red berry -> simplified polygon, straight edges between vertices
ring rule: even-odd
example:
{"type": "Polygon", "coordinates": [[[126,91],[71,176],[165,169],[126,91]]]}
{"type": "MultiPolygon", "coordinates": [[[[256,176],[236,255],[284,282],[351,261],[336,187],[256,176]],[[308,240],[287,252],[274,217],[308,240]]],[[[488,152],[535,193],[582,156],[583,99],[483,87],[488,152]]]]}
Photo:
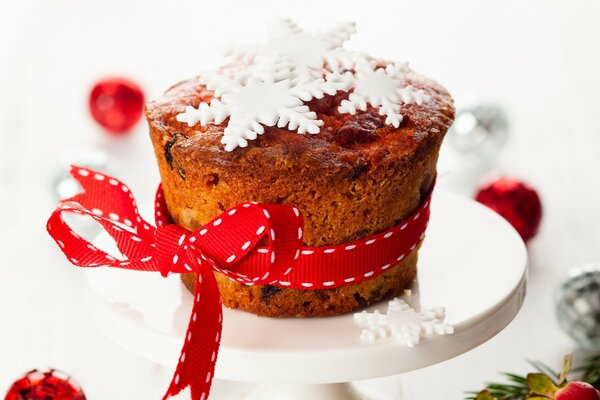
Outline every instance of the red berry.
{"type": "Polygon", "coordinates": [[[542,205],[539,197],[537,193],[534,189],[522,182],[508,177],[503,177],[492,182],[480,188],[475,198],[479,202],[487,206],[505,218],[517,231],[525,242],[536,236],[542,217],[542,205]]]}
{"type": "Polygon", "coordinates": [[[78,384],[74,382],[71,378],[58,371],[52,370],[46,371],[32,370],[18,380],[14,382],[5,397],[5,400],[86,400],[85,396],[78,384]]]}
{"type": "Polygon", "coordinates": [[[594,386],[584,382],[573,381],[569,383],[557,391],[555,395],[555,400],[600,400],[600,392],[594,388],[594,386]]]}
{"type": "Polygon", "coordinates": [[[336,97],[331,95],[326,95],[319,99],[315,98],[305,104],[309,106],[310,110],[318,113],[325,113],[331,110],[335,105],[336,101],[336,97]]]}
{"type": "Polygon", "coordinates": [[[142,90],[136,83],[124,78],[113,77],[104,79],[95,84],[90,94],[89,101],[89,109],[94,119],[111,133],[118,134],[124,133],[131,129],[138,121],[143,114],[144,98],[142,90]]]}
{"type": "Polygon", "coordinates": [[[371,113],[363,113],[350,117],[337,132],[336,137],[337,142],[344,146],[376,141],[379,137],[374,133],[377,129],[383,126],[383,123],[378,115],[371,113]]]}

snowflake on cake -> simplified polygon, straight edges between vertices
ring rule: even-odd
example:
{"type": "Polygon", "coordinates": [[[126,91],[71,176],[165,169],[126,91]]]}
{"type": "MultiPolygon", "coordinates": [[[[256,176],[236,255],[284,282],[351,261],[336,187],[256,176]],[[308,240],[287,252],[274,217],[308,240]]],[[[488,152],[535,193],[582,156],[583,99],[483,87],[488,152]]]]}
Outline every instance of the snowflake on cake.
{"type": "Polygon", "coordinates": [[[343,100],[338,109],[340,113],[355,114],[357,110],[366,111],[368,104],[379,109],[379,114],[386,116],[385,123],[398,128],[403,118],[400,112],[401,104],[415,103],[419,105],[428,100],[428,95],[423,91],[405,84],[406,75],[412,72],[405,63],[401,64],[392,63],[384,67],[377,66],[375,62],[364,62],[356,65],[354,74],[348,73],[340,75],[340,79],[344,82],[345,86],[353,88],[348,100],[343,100]]]}
{"type": "Polygon", "coordinates": [[[277,19],[270,24],[267,42],[261,45],[232,46],[225,52],[234,61],[240,61],[246,64],[263,62],[264,59],[283,56],[288,59],[292,67],[292,74],[291,79],[295,82],[308,82],[322,77],[324,67],[327,66],[331,72],[343,69],[351,69],[360,60],[368,58],[360,53],[349,52],[341,47],[356,30],[354,22],[343,23],[330,30],[316,34],[311,34],[304,31],[290,19],[277,19]]]}
{"type": "Polygon", "coordinates": [[[232,62],[218,71],[204,74],[200,81],[209,90],[214,91],[214,99],[209,103],[202,103],[196,108],[189,106],[175,118],[192,126],[199,123],[203,126],[222,123],[229,119],[221,141],[229,152],[238,147],[246,147],[249,140],[254,140],[265,131],[265,126],[284,128],[302,134],[306,133],[317,134],[324,123],[303,103],[329,95],[334,95],[339,91],[351,91],[347,100],[343,100],[338,109],[340,113],[356,114],[357,110],[366,111],[369,105],[378,109],[380,115],[386,116],[386,124],[398,128],[402,120],[401,105],[411,103],[421,104],[429,98],[426,93],[406,84],[407,76],[413,73],[405,64],[378,65],[373,58],[343,49],[343,45],[355,31],[354,23],[345,23],[323,33],[313,35],[303,31],[291,20],[278,20],[271,26],[269,39],[265,45],[247,46],[231,51],[232,62]]]}
{"type": "Polygon", "coordinates": [[[387,313],[382,315],[377,309],[374,313],[363,312],[354,314],[354,320],[363,329],[361,335],[361,340],[372,343],[373,342],[393,339],[402,344],[407,346],[412,347],[420,343],[421,338],[427,336],[432,336],[434,333],[440,335],[453,334],[454,328],[444,322],[445,316],[445,309],[440,307],[423,309],[417,313],[406,301],[397,298],[389,302],[387,313]]]}
{"type": "Polygon", "coordinates": [[[289,78],[289,63],[283,62],[258,64],[233,76],[227,73],[207,73],[200,81],[210,90],[214,90],[214,99],[209,103],[200,103],[198,108],[188,106],[184,112],[176,116],[177,120],[192,126],[199,122],[203,127],[209,124],[220,124],[230,118],[221,141],[227,151],[231,151],[238,147],[246,147],[249,140],[254,140],[265,131],[264,126],[272,127],[276,125],[301,134],[308,133],[317,134],[324,123],[303,102],[322,97],[326,94],[333,95],[345,85],[339,81],[330,82],[322,78],[304,83],[294,83],[289,78]]]}

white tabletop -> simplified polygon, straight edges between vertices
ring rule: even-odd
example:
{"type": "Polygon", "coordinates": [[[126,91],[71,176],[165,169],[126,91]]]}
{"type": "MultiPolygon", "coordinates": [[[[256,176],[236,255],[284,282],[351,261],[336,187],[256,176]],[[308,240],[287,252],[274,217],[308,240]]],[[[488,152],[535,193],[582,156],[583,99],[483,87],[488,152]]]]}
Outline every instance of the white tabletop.
{"type": "MultiPolygon", "coordinates": [[[[109,140],[85,113],[88,87],[100,76],[117,72],[132,76],[145,87],[148,99],[156,97],[172,83],[193,75],[216,60],[216,44],[244,36],[248,41],[261,38],[263,23],[274,16],[294,16],[301,25],[313,29],[346,19],[358,20],[360,32],[351,40],[351,46],[393,59],[410,59],[414,68],[443,82],[459,101],[473,96],[503,103],[511,119],[511,141],[492,171],[466,172],[445,148],[439,186],[470,196],[479,177],[496,171],[522,177],[539,189],[545,208],[541,233],[530,243],[531,277],[524,309],[512,324],[493,340],[459,358],[405,376],[408,396],[416,400],[432,398],[461,399],[463,390],[476,389],[503,370],[526,371],[525,358],[540,359],[555,366],[573,343],[559,331],[554,318],[552,292],[568,269],[587,260],[600,260],[600,179],[600,128],[597,123],[600,85],[600,28],[596,22],[600,7],[596,1],[517,1],[491,2],[471,1],[368,2],[320,2],[318,10],[302,2],[277,0],[258,2],[237,1],[195,2],[172,1],[150,6],[147,1],[106,1],[94,3],[71,0],[27,1],[0,4],[0,137],[4,149],[0,162],[2,220],[0,228],[0,393],[16,376],[34,367],[52,366],[72,373],[81,383],[91,399],[158,398],[170,378],[165,370],[124,351],[101,334],[91,322],[81,301],[82,272],[67,264],[43,229],[54,202],[50,188],[62,156],[85,145],[107,148],[113,157],[112,171],[130,183],[140,201],[149,200],[158,178],[144,123],[139,125],[131,136],[123,140],[109,140]]],[[[393,396],[399,376],[360,383],[363,388],[381,390],[393,396]]],[[[225,399],[239,388],[218,381],[213,398],[225,399]]]]}

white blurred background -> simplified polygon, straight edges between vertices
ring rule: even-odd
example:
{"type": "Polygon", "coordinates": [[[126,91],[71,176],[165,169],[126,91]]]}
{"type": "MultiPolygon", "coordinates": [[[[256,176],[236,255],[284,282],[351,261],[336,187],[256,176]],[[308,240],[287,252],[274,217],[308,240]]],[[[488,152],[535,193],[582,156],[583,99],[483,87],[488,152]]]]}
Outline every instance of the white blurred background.
{"type": "MultiPolygon", "coordinates": [[[[159,398],[168,381],[166,371],[124,351],[97,332],[81,303],[81,272],[67,264],[44,231],[45,222],[55,202],[51,183],[68,156],[88,148],[101,148],[111,156],[110,170],[132,186],[140,201],[149,200],[158,178],[145,123],[139,123],[130,136],[118,140],[108,136],[93,122],[87,111],[87,97],[92,84],[100,78],[112,74],[129,76],[143,86],[147,99],[156,98],[169,86],[219,62],[218,44],[237,40],[258,41],[264,37],[266,22],[276,16],[291,17],[310,32],[347,20],[356,20],[359,30],[347,46],[391,59],[409,60],[415,69],[441,82],[454,94],[459,106],[471,98],[502,104],[510,119],[510,142],[489,170],[465,171],[444,148],[441,186],[470,196],[482,174],[504,173],[525,179],[540,191],[545,209],[540,235],[530,243],[531,273],[528,297],[522,312],[513,323],[494,339],[462,357],[404,376],[407,399],[461,399],[465,390],[481,388],[483,381],[497,378],[497,371],[526,371],[525,357],[556,365],[573,343],[558,330],[554,317],[552,293],[568,269],[588,260],[600,260],[600,135],[600,3],[596,0],[413,1],[248,1],[238,0],[160,2],[109,0],[99,2],[68,0],[1,2],[0,8],[0,211],[0,395],[16,377],[31,368],[49,366],[69,372],[79,380],[90,400],[159,398]]],[[[392,396],[398,391],[398,376],[362,384],[392,396]]],[[[218,382],[213,397],[225,399],[238,388],[218,382]]]]}

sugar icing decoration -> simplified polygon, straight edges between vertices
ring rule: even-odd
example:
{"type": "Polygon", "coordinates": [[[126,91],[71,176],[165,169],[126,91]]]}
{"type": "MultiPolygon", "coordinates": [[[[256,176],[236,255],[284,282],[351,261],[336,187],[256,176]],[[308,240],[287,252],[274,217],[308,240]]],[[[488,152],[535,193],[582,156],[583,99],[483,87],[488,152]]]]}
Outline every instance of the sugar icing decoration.
{"type": "Polygon", "coordinates": [[[406,78],[411,71],[406,64],[389,64],[382,66],[374,59],[364,54],[348,51],[342,47],[355,31],[355,23],[343,23],[330,30],[316,34],[307,33],[290,20],[281,18],[270,25],[268,40],[264,44],[231,47],[227,53],[228,65],[220,69],[202,75],[199,82],[214,92],[214,98],[208,103],[203,102],[196,108],[187,105],[185,112],[176,115],[176,120],[192,126],[198,123],[202,126],[224,123],[229,118],[221,141],[227,152],[239,147],[246,147],[249,140],[254,140],[265,131],[265,126],[284,128],[299,134],[318,134],[323,123],[305,103],[313,99],[319,99],[326,95],[334,95],[339,91],[351,91],[348,100],[343,100],[338,109],[340,113],[354,114],[358,111],[366,111],[368,106],[377,108],[380,114],[386,117],[385,123],[398,128],[402,120],[401,105],[411,103],[421,105],[430,98],[423,92],[406,84],[406,78]]]}
{"type": "Polygon", "coordinates": [[[177,115],[177,120],[192,126],[199,122],[203,126],[210,123],[219,124],[230,118],[222,139],[226,151],[231,151],[238,147],[246,147],[249,141],[264,133],[264,126],[272,127],[276,125],[301,134],[308,133],[317,134],[324,122],[316,118],[317,114],[303,103],[314,98],[321,98],[326,94],[333,95],[340,89],[346,88],[346,84],[336,74],[327,74],[325,78],[315,79],[309,82],[294,82],[289,78],[292,70],[290,63],[283,57],[276,62],[261,61],[242,72],[235,74],[224,72],[209,73],[201,78],[200,82],[206,85],[207,89],[213,90],[216,97],[209,103],[200,103],[198,108],[188,106],[184,113],[177,115]]]}
{"type": "Polygon", "coordinates": [[[386,117],[385,123],[398,128],[403,118],[400,113],[401,105],[413,103],[420,105],[429,98],[423,91],[404,84],[406,75],[411,72],[406,63],[399,64],[391,63],[384,67],[378,66],[375,61],[361,63],[356,66],[354,74],[348,72],[341,77],[345,86],[353,88],[348,100],[343,100],[337,110],[341,113],[355,114],[357,110],[366,111],[368,105],[379,109],[379,114],[386,117]]]}
{"type": "Polygon", "coordinates": [[[266,43],[257,45],[231,46],[225,52],[233,62],[252,63],[261,58],[278,57],[286,57],[293,66],[291,79],[296,82],[306,82],[321,78],[325,66],[332,71],[336,71],[353,68],[356,62],[365,56],[343,49],[343,45],[356,31],[356,26],[354,22],[342,23],[331,29],[324,32],[313,34],[304,31],[290,19],[275,19],[268,26],[268,38],[266,43]]]}
{"type": "Polygon", "coordinates": [[[360,337],[363,342],[370,343],[381,342],[393,340],[409,347],[413,347],[419,344],[422,338],[436,335],[446,335],[454,333],[454,328],[445,322],[445,309],[441,307],[423,308],[418,312],[403,299],[395,298],[388,303],[388,308],[385,314],[381,313],[377,310],[371,313],[365,311],[354,314],[355,323],[363,329],[360,337]]]}

